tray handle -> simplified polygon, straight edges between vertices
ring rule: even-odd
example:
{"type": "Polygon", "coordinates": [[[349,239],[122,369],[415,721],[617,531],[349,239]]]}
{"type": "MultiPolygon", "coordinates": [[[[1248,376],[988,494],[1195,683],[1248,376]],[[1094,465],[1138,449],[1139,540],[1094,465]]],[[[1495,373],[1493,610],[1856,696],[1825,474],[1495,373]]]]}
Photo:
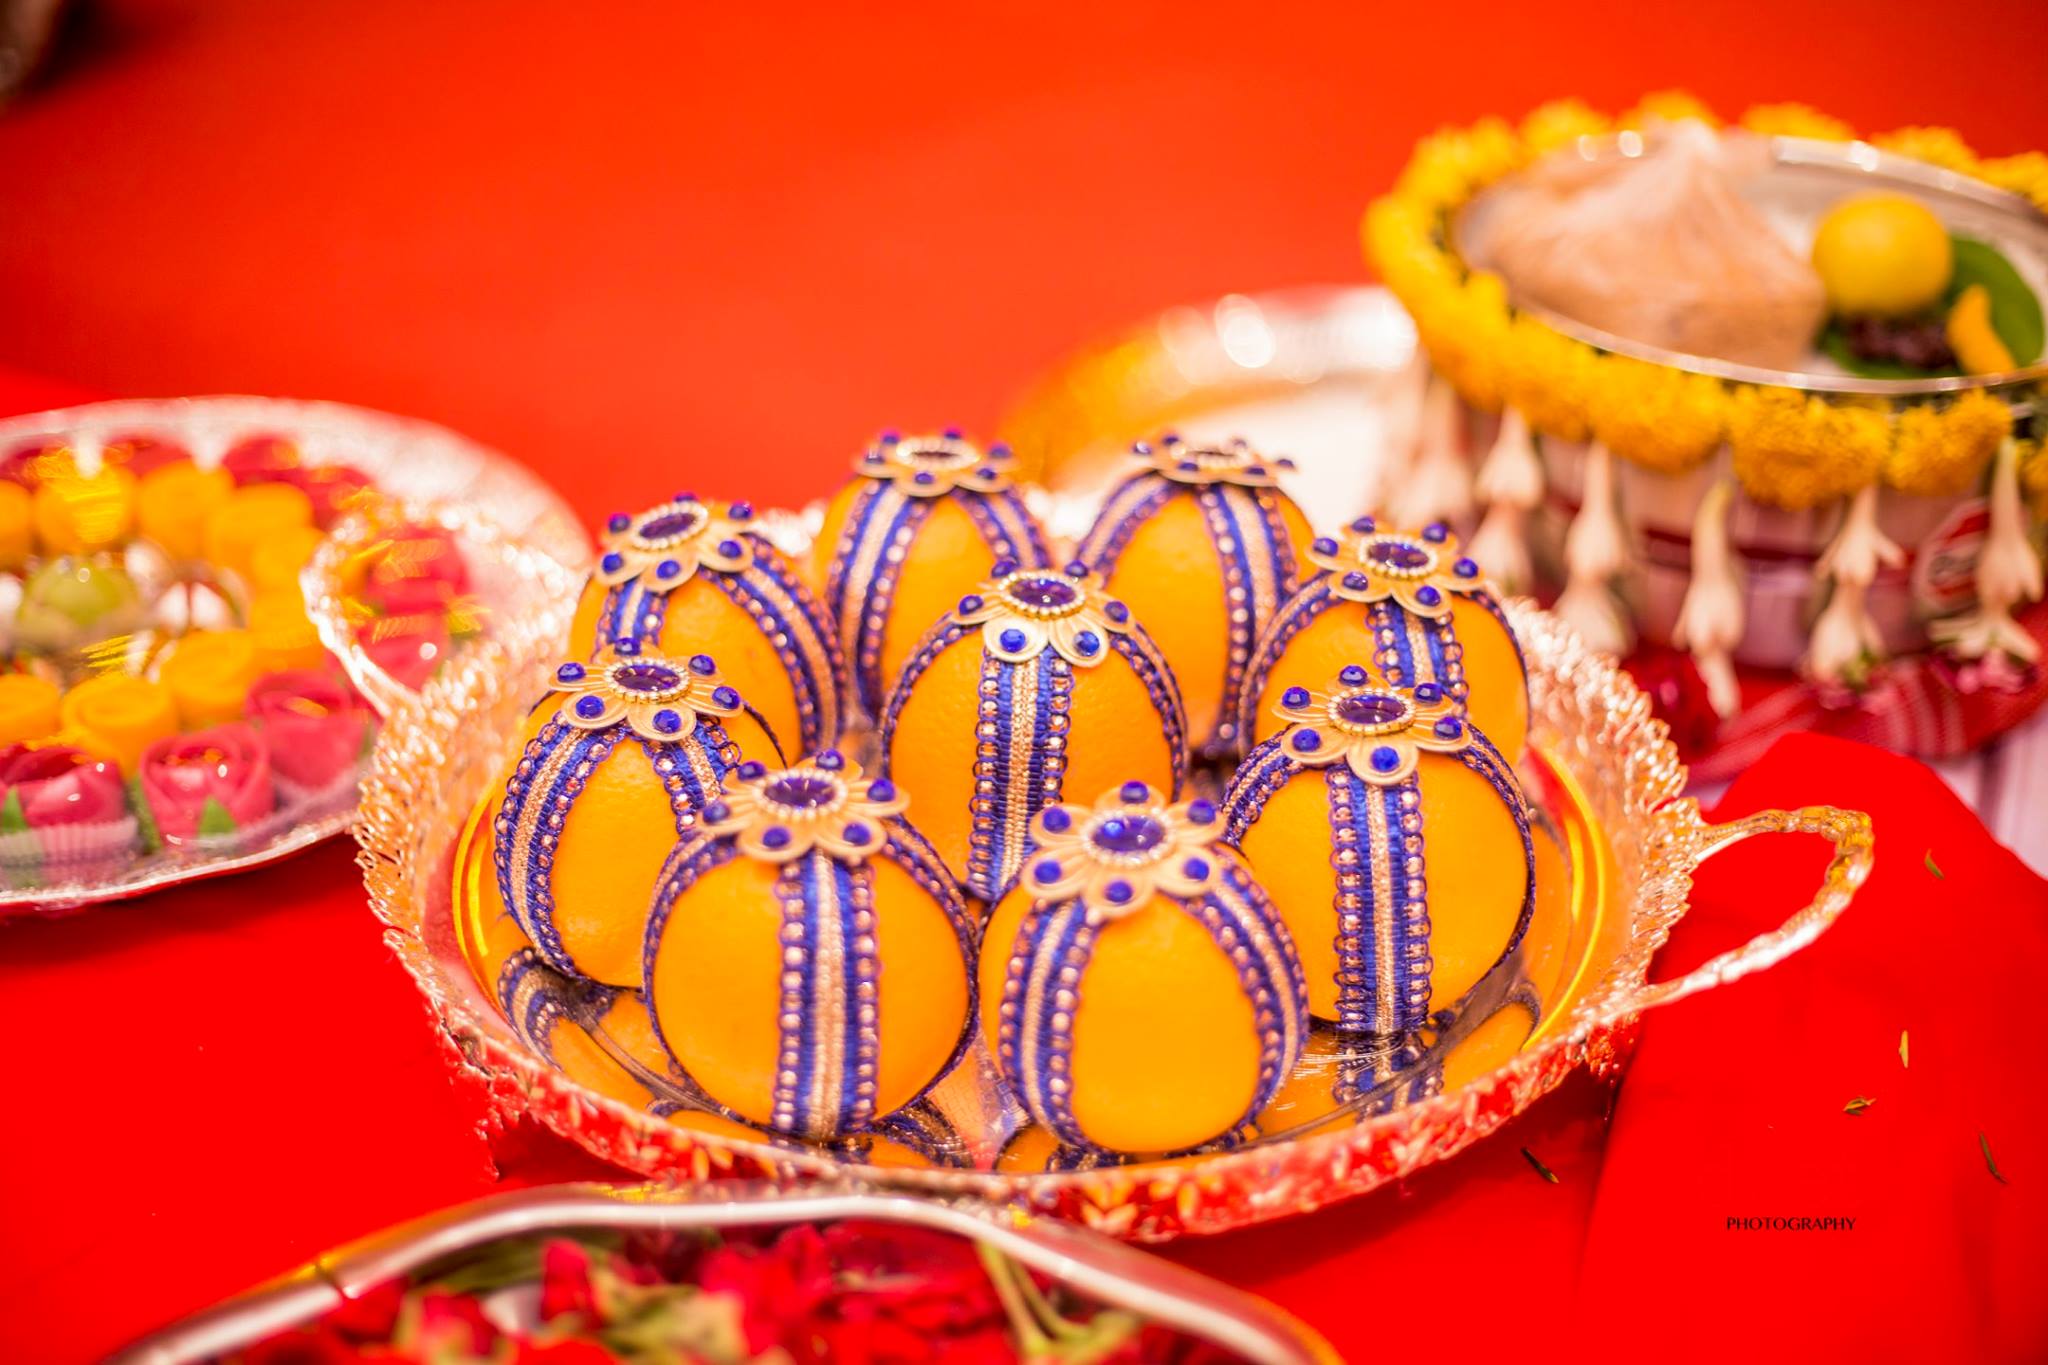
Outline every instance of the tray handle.
{"type": "Polygon", "coordinates": [[[1765,810],[1728,823],[1703,827],[1693,861],[1694,866],[1733,844],[1758,835],[1784,833],[1818,834],[1834,844],[1834,852],[1813,899],[1780,925],[1674,979],[1645,985],[1630,998],[1630,1010],[1646,1009],[1670,1003],[1775,964],[1812,941],[1840,915],[1868,875],[1873,863],[1873,833],[1868,814],[1819,805],[1791,811],[1765,810]]]}

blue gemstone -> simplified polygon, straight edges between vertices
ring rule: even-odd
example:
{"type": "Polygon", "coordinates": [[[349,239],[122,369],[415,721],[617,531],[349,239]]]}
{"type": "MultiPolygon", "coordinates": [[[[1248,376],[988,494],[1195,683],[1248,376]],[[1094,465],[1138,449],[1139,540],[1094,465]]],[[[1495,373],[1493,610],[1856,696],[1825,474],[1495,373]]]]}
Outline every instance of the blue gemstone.
{"type": "Polygon", "coordinates": [[[1014,653],[1022,650],[1027,641],[1024,631],[1014,628],[1010,628],[1002,631],[999,636],[999,644],[1003,650],[1014,653]]]}
{"type": "Polygon", "coordinates": [[[886,803],[893,800],[896,795],[896,790],[892,782],[886,779],[877,779],[870,783],[868,793],[869,799],[878,802],[886,803]]]}
{"type": "Polygon", "coordinates": [[[1210,865],[1205,859],[1198,857],[1189,857],[1182,865],[1182,873],[1192,880],[1202,880],[1208,877],[1210,870],[1210,865]]]}
{"type": "Polygon", "coordinates": [[[586,695],[578,700],[575,706],[576,714],[585,719],[595,719],[603,714],[606,708],[603,700],[595,696],[586,695]]]}
{"type": "Polygon", "coordinates": [[[913,475],[913,483],[922,486],[930,486],[936,482],[936,476],[928,471],[919,471],[913,475]]]}
{"type": "Polygon", "coordinates": [[[680,730],[682,722],[679,712],[665,708],[656,712],[652,718],[653,728],[664,734],[673,734],[680,730]]]}
{"type": "Polygon", "coordinates": [[[1033,878],[1040,883],[1049,883],[1058,880],[1062,870],[1057,862],[1045,861],[1035,865],[1033,869],[1033,878]]]}
{"type": "Polygon", "coordinates": [[[733,502],[728,509],[728,515],[731,520],[738,521],[746,521],[752,519],[755,510],[750,502],[733,502]]]}
{"type": "Polygon", "coordinates": [[[1427,568],[1433,562],[1430,552],[1410,543],[1397,540],[1384,540],[1371,545],[1366,552],[1369,559],[1376,563],[1403,570],[1419,570],[1427,568]]]}
{"type": "Polygon", "coordinates": [[[1326,556],[1333,555],[1339,551],[1339,545],[1335,540],[1327,537],[1318,537],[1312,543],[1311,548],[1315,553],[1326,556]]]}
{"type": "Polygon", "coordinates": [[[615,573],[622,569],[624,562],[622,555],[616,552],[609,552],[601,559],[601,569],[607,573],[615,573]]]}
{"type": "Polygon", "coordinates": [[[581,681],[586,675],[586,669],[582,664],[574,662],[566,662],[559,666],[556,675],[559,681],[570,683],[581,681]]]}
{"type": "Polygon", "coordinates": [[[671,579],[679,575],[681,571],[681,564],[677,561],[671,559],[662,561],[657,565],[656,572],[657,577],[664,580],[671,579]]]}
{"type": "Polygon", "coordinates": [[[1192,473],[1201,470],[1198,462],[1191,460],[1183,460],[1176,463],[1176,471],[1192,473]]]}
{"type": "Polygon", "coordinates": [[[651,661],[639,661],[614,666],[608,675],[614,685],[631,692],[645,694],[666,693],[683,685],[684,679],[676,670],[662,663],[651,661]]]}
{"type": "Polygon", "coordinates": [[[765,764],[755,760],[748,760],[741,763],[736,770],[738,776],[741,780],[750,781],[757,780],[765,776],[767,771],[765,764]]]}
{"type": "Polygon", "coordinates": [[[1130,615],[1127,605],[1119,600],[1112,600],[1105,603],[1104,608],[1104,614],[1111,621],[1120,624],[1126,623],[1130,615]]]}
{"type": "Polygon", "coordinates": [[[693,490],[684,490],[674,494],[672,501],[679,503],[693,503],[697,501],[697,493],[693,490]]]}
{"type": "Polygon", "coordinates": [[[1041,816],[1044,829],[1054,833],[1060,833],[1069,829],[1072,823],[1071,816],[1064,810],[1056,806],[1046,808],[1041,816]]]}
{"type": "Polygon", "coordinates": [[[711,692],[712,700],[721,707],[737,707],[740,703],[740,697],[736,690],[728,685],[722,685],[711,692]]]}
{"type": "Polygon", "coordinates": [[[1443,693],[1440,685],[1432,682],[1425,682],[1414,686],[1413,693],[1416,700],[1425,703],[1434,703],[1441,700],[1443,693]]]}
{"type": "Polygon", "coordinates": [[[1068,563],[1063,571],[1070,577],[1085,578],[1090,572],[1089,566],[1083,562],[1077,560],[1068,563]]]}
{"type": "Polygon", "coordinates": [[[631,523],[629,517],[623,513],[614,513],[607,519],[607,529],[613,533],[621,533],[628,529],[631,523]]]}
{"type": "Polygon", "coordinates": [[[1301,729],[1296,731],[1291,741],[1293,747],[1298,751],[1307,752],[1313,750],[1320,745],[1320,734],[1314,729],[1301,729]]]}
{"type": "Polygon", "coordinates": [[[949,426],[942,431],[942,438],[951,441],[957,441],[963,439],[964,432],[962,428],[955,426],[949,426]]]}
{"type": "Polygon", "coordinates": [[[957,610],[962,614],[970,614],[980,610],[985,603],[979,595],[969,594],[960,598],[957,610]]]}
{"type": "Polygon", "coordinates": [[[1011,455],[1012,451],[1010,446],[1002,441],[989,446],[989,453],[992,457],[1005,458],[1011,455]]]}
{"type": "Polygon", "coordinates": [[[1158,845],[1165,838],[1165,827],[1158,821],[1146,815],[1123,816],[1113,815],[1103,820],[1093,828],[1091,839],[1096,846],[1112,853],[1133,854],[1146,851],[1158,845]]]}
{"type": "Polygon", "coordinates": [[[1463,724],[1454,717],[1443,717],[1437,721],[1434,727],[1435,733],[1440,737],[1447,740],[1456,739],[1463,733],[1463,724]]]}
{"type": "Polygon", "coordinates": [[[1440,592],[1436,587],[1425,584],[1418,588],[1416,592],[1416,600],[1426,606],[1434,606],[1440,604],[1442,597],[1440,592]]]}
{"type": "Polygon", "coordinates": [[[815,762],[818,767],[830,771],[836,771],[842,769],[845,761],[842,754],[835,749],[827,749],[818,753],[815,758],[815,762]]]}
{"type": "Polygon", "coordinates": [[[739,541],[728,539],[720,542],[717,548],[720,555],[725,558],[738,558],[742,553],[742,547],[739,541]]]}
{"type": "Polygon", "coordinates": [[[866,825],[858,824],[850,824],[843,830],[842,837],[845,842],[856,847],[865,846],[870,841],[871,831],[866,825]]]}
{"type": "Polygon", "coordinates": [[[1349,685],[1361,684],[1366,681],[1366,671],[1362,666],[1355,664],[1343,666],[1338,675],[1340,682],[1349,685]]]}
{"type": "MultiPolygon", "coordinates": [[[[701,526],[703,515],[700,508],[692,507],[682,510],[672,510],[650,520],[641,526],[638,533],[641,539],[652,542],[667,540],[692,533],[701,526]]],[[[692,494],[678,494],[677,502],[695,501],[692,494]]]]}
{"type": "Polygon", "coordinates": [[[879,465],[885,463],[885,457],[881,452],[875,451],[869,451],[863,457],[863,462],[872,465],[879,465]]]}
{"type": "Polygon", "coordinates": [[[1176,432],[1168,432],[1163,434],[1160,439],[1162,445],[1170,446],[1180,444],[1182,439],[1176,432]]]}
{"type": "Polygon", "coordinates": [[[1423,528],[1422,535],[1424,539],[1433,543],[1442,543],[1448,538],[1448,528],[1443,522],[1434,522],[1423,528]]]}
{"type": "Polygon", "coordinates": [[[1459,576],[1467,578],[1476,577],[1479,573],[1479,567],[1475,561],[1468,557],[1460,557],[1453,565],[1454,573],[1459,576]]]}
{"type": "Polygon", "coordinates": [[[1075,643],[1078,651],[1085,656],[1092,656],[1100,649],[1100,638],[1093,631],[1082,631],[1077,635],[1075,643]]]}
{"type": "Polygon", "coordinates": [[[1390,725],[1406,720],[1410,712],[1408,704],[1399,697],[1384,693],[1370,692],[1343,698],[1335,708],[1339,718],[1353,725],[1366,726],[1390,725]]]}
{"type": "Polygon", "coordinates": [[[1071,606],[1080,600],[1080,588],[1067,580],[1050,576],[1033,576],[1021,580],[1009,586],[1006,590],[1016,601],[1040,610],[1057,610],[1071,606]]]}
{"type": "Polygon", "coordinates": [[[1003,557],[997,559],[992,567],[992,575],[998,578],[1005,577],[1017,571],[1019,566],[1017,560],[1012,557],[1003,557]]]}
{"type": "Polygon", "coordinates": [[[1400,766],[1400,756],[1397,750],[1389,746],[1380,746],[1372,751],[1370,758],[1371,765],[1377,772],[1390,773],[1400,766]]]}
{"type": "Polygon", "coordinates": [[[783,807],[804,810],[813,809],[830,803],[840,795],[839,785],[830,778],[797,772],[781,774],[765,785],[762,794],[765,799],[783,807]]]}
{"type": "Polygon", "coordinates": [[[1197,798],[1188,805],[1186,816],[1189,822],[1198,825],[1206,825],[1213,822],[1217,813],[1216,805],[1207,798],[1197,798]]]}
{"type": "Polygon", "coordinates": [[[1291,707],[1302,707],[1308,705],[1311,699],[1311,695],[1307,689],[1297,686],[1287,688],[1283,693],[1281,700],[1284,705],[1291,707]]]}
{"type": "Polygon", "coordinates": [[[707,804],[701,812],[703,820],[708,823],[720,823],[730,815],[730,807],[724,801],[714,801],[707,804]]]}
{"type": "Polygon", "coordinates": [[[1283,457],[1276,458],[1275,463],[1284,471],[1292,471],[1296,469],[1296,462],[1290,457],[1283,457]]]}
{"type": "Polygon", "coordinates": [[[1369,515],[1357,517],[1349,526],[1352,531],[1361,534],[1372,534],[1376,528],[1375,519],[1369,515]]]}
{"type": "Polygon", "coordinates": [[[978,477],[983,478],[989,478],[994,476],[996,471],[992,467],[984,465],[978,467],[974,470],[974,474],[978,477]]]}
{"type": "Polygon", "coordinates": [[[1120,905],[1128,903],[1134,894],[1132,886],[1128,882],[1117,880],[1111,882],[1105,887],[1104,896],[1111,904],[1120,905]]]}
{"type": "Polygon", "coordinates": [[[1268,472],[1265,466],[1257,464],[1253,464],[1245,469],[1245,474],[1252,477],[1264,477],[1268,472]]]}
{"type": "Polygon", "coordinates": [[[789,830],[780,826],[771,826],[763,832],[761,839],[762,845],[768,849],[775,850],[787,846],[791,837],[789,830]]]}
{"type": "Polygon", "coordinates": [[[1369,579],[1364,573],[1353,571],[1345,575],[1342,581],[1344,587],[1349,590],[1356,591],[1361,591],[1369,587],[1369,579]]]}
{"type": "Polygon", "coordinates": [[[692,671],[700,675],[708,676],[714,674],[716,670],[715,661],[707,654],[700,653],[690,657],[689,666],[692,671]]]}
{"type": "Polygon", "coordinates": [[[900,433],[893,429],[887,429],[880,433],[879,440],[882,445],[894,445],[899,443],[901,439],[900,433]]]}
{"type": "Polygon", "coordinates": [[[1120,798],[1128,804],[1144,803],[1150,796],[1150,788],[1145,782],[1133,780],[1123,784],[1119,792],[1120,798]]]}

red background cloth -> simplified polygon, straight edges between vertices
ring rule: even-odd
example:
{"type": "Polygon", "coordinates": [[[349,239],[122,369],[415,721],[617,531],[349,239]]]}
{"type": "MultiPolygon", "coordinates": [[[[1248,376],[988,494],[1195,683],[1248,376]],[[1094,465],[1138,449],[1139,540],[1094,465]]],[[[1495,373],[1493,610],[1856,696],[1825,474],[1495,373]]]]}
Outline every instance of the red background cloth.
{"type": "MultiPolygon", "coordinates": [[[[1867,127],[1947,122],[1987,153],[2048,144],[2048,106],[2029,45],[2032,3],[1944,10],[1754,3],[1669,13],[1622,5],[1193,10],[1161,3],[1038,21],[970,19],[939,5],[878,16],[645,5],[570,22],[558,3],[105,3],[51,85],[0,117],[0,359],[110,393],[253,391],[346,399],[443,420],[533,463],[590,516],[689,478],[708,492],[794,502],[822,491],[876,426],[992,421],[1030,375],[1077,342],[1173,303],[1358,274],[1355,217],[1427,129],[1571,92],[1616,109],[1646,90],[1682,83],[1724,108],[1797,97],[1867,127]]],[[[1175,1254],[1289,1305],[1352,1355],[1508,1349],[1522,1359],[1646,1348],[1769,1358],[2026,1357],[2048,1349],[2036,1288],[2048,1280],[2048,1146],[2029,1002],[2048,963],[2048,897],[1917,764],[1810,739],[1784,746],[1737,784],[1726,810],[1830,800],[1878,810],[1880,870],[1843,926],[1785,967],[1652,1019],[1603,1142],[1607,1090],[1582,1078],[1482,1147],[1404,1186],[1308,1219],[1181,1248],[1175,1254]],[[1727,1215],[1855,1215],[1854,1234],[1729,1233],[1727,1215]],[[2012,1184],[1993,1182],[1975,1148],[1982,1130],[2012,1184]],[[1549,1186],[1520,1157],[1526,1145],[1562,1177],[1549,1186]],[[1898,1029],[1912,1029],[1914,1068],[1897,1068],[1898,1029]],[[1839,1112],[1858,1093],[1879,1101],[1860,1119],[1839,1112]]],[[[441,1070],[415,993],[383,949],[341,846],[260,873],[0,933],[0,993],[13,1034],[0,1136],[0,1358],[79,1360],[360,1233],[490,1187],[485,1150],[441,1070]]],[[[1800,840],[1727,853],[1704,874],[1674,953],[1694,962],[1791,911],[1821,866],[1800,840]]],[[[0,374],[0,410],[23,411],[88,395],[0,374]]],[[[536,1140],[515,1175],[588,1173],[569,1148],[536,1140]]]]}

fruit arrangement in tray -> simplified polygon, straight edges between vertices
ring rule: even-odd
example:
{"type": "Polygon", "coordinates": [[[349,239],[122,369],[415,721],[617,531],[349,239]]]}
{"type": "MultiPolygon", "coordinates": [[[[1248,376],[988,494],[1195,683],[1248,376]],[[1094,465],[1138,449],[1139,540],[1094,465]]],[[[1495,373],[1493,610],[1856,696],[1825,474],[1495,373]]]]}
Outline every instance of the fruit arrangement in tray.
{"type": "Polygon", "coordinates": [[[1058,552],[999,448],[986,454],[954,432],[878,440],[825,512],[808,564],[763,534],[752,508],[683,496],[611,522],[568,645],[454,868],[474,968],[519,1035],[577,1079],[687,1125],[934,1158],[949,1120],[923,1100],[951,1076],[987,1083],[1019,1161],[1101,1161],[1233,1145],[1395,1084],[1405,1049],[1483,994],[1513,994],[1501,973],[1528,931],[1539,894],[1536,818],[1517,774],[1531,711],[1517,640],[1482,571],[1441,524],[1405,531],[1364,518],[1321,538],[1274,481],[1280,465],[1243,443],[1142,442],[1071,553],[1058,552]]]}

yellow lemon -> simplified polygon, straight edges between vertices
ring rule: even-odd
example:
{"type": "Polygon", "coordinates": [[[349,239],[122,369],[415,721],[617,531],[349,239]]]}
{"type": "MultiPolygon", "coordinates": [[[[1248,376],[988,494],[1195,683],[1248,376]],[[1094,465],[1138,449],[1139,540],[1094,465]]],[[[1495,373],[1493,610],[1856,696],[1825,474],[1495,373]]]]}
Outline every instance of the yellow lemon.
{"type": "Polygon", "coordinates": [[[1104,578],[1106,590],[1130,606],[1151,632],[1180,684],[1195,747],[1209,757],[1236,751],[1244,682],[1256,641],[1298,586],[1298,551],[1312,539],[1307,520],[1296,505],[1274,486],[1274,474],[1288,462],[1270,461],[1242,441],[1211,446],[1168,437],[1132,448],[1142,467],[1109,492],[1093,526],[1077,547],[1077,557],[1104,578]]]}
{"type": "Polygon", "coordinates": [[[1355,671],[1327,692],[1303,692],[1282,709],[1288,728],[1251,751],[1223,797],[1229,838],[1248,859],[1295,939],[1306,974],[1310,1013],[1350,1031],[1387,1035],[1414,1032],[1436,1011],[1455,1004],[1520,942],[1534,913],[1534,853],[1527,800],[1499,751],[1441,701],[1424,702],[1355,671]]]}
{"type": "Polygon", "coordinates": [[[1022,570],[1001,577],[960,599],[906,665],[881,719],[884,773],[918,796],[919,825],[971,896],[991,902],[1000,897],[1025,855],[1025,825],[1039,810],[1073,792],[1092,794],[1123,780],[1138,780],[1177,793],[1186,771],[1185,720],[1176,684],[1162,656],[1126,605],[1106,596],[1085,577],[1057,570],[1022,570]]]}
{"type": "Polygon", "coordinates": [[[1038,1124],[1065,1145],[1147,1153],[1181,1151],[1235,1133],[1271,1101],[1299,1057],[1307,1028],[1301,963],[1274,907],[1235,854],[1213,842],[1219,831],[1217,810],[1205,801],[1169,806],[1145,783],[1129,783],[1091,806],[1049,806],[1034,823],[1036,848],[1015,888],[998,903],[985,928],[979,968],[982,1027],[1006,1083],[1038,1124]]]}
{"type": "Polygon", "coordinates": [[[984,453],[952,429],[936,436],[900,438],[887,433],[855,462],[856,476],[832,498],[813,552],[813,574],[848,661],[855,700],[872,716],[884,707],[893,683],[921,640],[959,596],[987,576],[1052,563],[1046,538],[1012,480],[1013,460],[1004,446],[984,453]]]}
{"type": "Polygon", "coordinates": [[[1953,269],[1953,246],[1945,225],[1923,202],[1903,194],[1879,191],[1850,196],[1833,207],[1820,221],[1810,255],[1833,313],[1909,316],[1934,305],[1948,285],[1953,269]]]}
{"type": "Polygon", "coordinates": [[[677,657],[700,652],[715,660],[719,672],[755,706],[792,758],[836,741],[843,724],[844,664],[828,617],[789,561],[752,528],[755,514],[748,504],[708,504],[687,493],[636,515],[617,514],[608,521],[598,566],[580,598],[568,645],[580,657],[625,640],[677,657]]]}
{"type": "Polygon", "coordinates": [[[641,933],[661,863],[680,836],[694,826],[699,809],[716,797],[725,775],[756,755],[773,759],[776,749],[768,732],[748,713],[737,691],[709,670],[651,655],[620,655],[603,662],[562,664],[551,690],[536,703],[492,821],[498,893],[550,967],[619,987],[641,981],[641,933]]]}
{"type": "Polygon", "coordinates": [[[704,811],[702,830],[676,846],[662,872],[645,928],[645,992],[666,1054],[708,1097],[744,1120],[793,1136],[824,1140],[865,1129],[916,1099],[961,1056],[971,1015],[970,925],[964,901],[929,845],[899,815],[905,802],[886,781],[862,781],[858,768],[830,749],[798,767],[747,775],[704,811]]]}

